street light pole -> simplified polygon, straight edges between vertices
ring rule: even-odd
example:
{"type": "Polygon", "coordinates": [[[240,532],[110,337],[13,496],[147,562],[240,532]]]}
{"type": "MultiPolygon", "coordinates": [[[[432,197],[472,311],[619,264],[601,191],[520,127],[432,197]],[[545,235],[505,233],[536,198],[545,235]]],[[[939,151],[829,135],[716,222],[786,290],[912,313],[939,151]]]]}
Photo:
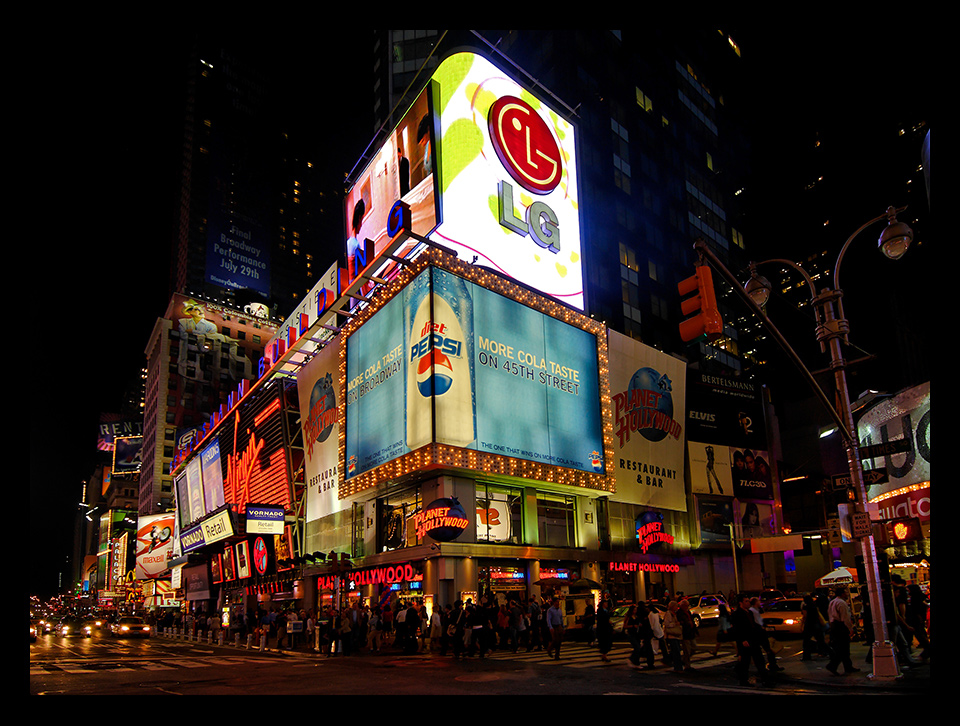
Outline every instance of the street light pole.
{"type": "MultiPolygon", "coordinates": [[[[840,343],[847,340],[849,325],[843,315],[839,285],[839,267],[848,246],[868,226],[886,217],[888,224],[880,238],[880,247],[889,258],[896,259],[904,253],[912,240],[912,231],[904,224],[896,221],[896,214],[906,209],[889,207],[885,213],[864,224],[849,237],[839,253],[834,272],[835,291],[825,287],[819,294],[810,276],[799,266],[787,260],[777,259],[766,261],[785,264],[799,271],[808,285],[816,312],[817,325],[816,332],[821,349],[830,353],[830,367],[833,372],[839,412],[834,406],[796,353],[762,309],[769,295],[770,284],[756,275],[756,264],[751,262],[751,280],[742,288],[736,278],[711,251],[701,238],[696,241],[694,248],[730,282],[735,292],[740,296],[795,364],[837,424],[845,443],[851,482],[856,491],[858,512],[868,516],[868,499],[861,466],[857,433],[853,419],[845,370],[846,365],[840,343]]],[[[873,535],[869,532],[859,538],[868,590],[874,634],[872,661],[874,677],[899,677],[893,644],[889,641],[884,606],[879,584],[879,569],[873,535]]]]}

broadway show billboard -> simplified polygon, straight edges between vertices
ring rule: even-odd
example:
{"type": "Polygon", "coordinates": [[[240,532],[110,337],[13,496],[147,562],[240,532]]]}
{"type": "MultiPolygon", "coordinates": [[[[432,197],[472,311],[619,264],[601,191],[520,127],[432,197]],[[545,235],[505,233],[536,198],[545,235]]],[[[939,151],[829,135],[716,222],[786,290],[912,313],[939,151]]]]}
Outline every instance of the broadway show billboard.
{"type": "Polygon", "coordinates": [[[608,331],[610,372],[609,376],[613,416],[613,436],[617,499],[624,502],[678,511],[687,511],[684,487],[684,426],[686,365],[681,361],[614,331],[608,331]]]}
{"type": "MultiPolygon", "coordinates": [[[[466,457],[461,464],[496,474],[481,462],[496,459],[501,471],[548,481],[564,479],[556,470],[579,472],[568,482],[584,486],[591,476],[599,489],[609,486],[601,407],[600,357],[606,358],[606,342],[601,325],[563,307],[569,323],[508,295],[483,287],[468,276],[482,277],[479,272],[446,257],[453,270],[422,263],[412,279],[346,337],[345,477],[347,481],[431,444],[440,444],[494,458],[466,457]],[[506,459],[523,465],[505,464],[506,459]]],[[[559,306],[495,277],[502,288],[561,310],[559,306]]]]}

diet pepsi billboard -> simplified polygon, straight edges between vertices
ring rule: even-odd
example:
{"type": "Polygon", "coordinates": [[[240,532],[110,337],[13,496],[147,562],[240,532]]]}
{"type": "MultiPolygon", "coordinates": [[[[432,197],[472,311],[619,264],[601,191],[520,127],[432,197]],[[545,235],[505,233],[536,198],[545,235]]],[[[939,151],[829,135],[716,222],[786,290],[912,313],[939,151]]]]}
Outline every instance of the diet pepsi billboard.
{"type": "Polygon", "coordinates": [[[426,267],[346,339],[346,373],[345,454],[347,480],[433,443],[495,456],[604,476],[607,468],[602,428],[598,334],[561,320],[432,264],[426,267]]]}

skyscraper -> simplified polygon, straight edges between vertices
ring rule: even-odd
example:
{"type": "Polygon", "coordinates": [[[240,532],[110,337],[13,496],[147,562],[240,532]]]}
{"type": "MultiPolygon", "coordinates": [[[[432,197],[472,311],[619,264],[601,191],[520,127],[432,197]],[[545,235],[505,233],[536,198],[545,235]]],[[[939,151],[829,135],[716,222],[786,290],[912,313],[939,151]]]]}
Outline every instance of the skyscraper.
{"type": "Polygon", "coordinates": [[[745,246],[738,192],[749,172],[749,146],[743,125],[744,101],[737,93],[743,71],[736,40],[719,30],[674,32],[647,28],[629,31],[591,30],[548,31],[520,30],[441,31],[403,30],[376,31],[374,45],[374,107],[379,130],[389,132],[448,50],[470,44],[562,107],[579,128],[579,155],[585,172],[581,180],[587,313],[615,329],[659,349],[686,357],[693,367],[738,376],[751,366],[734,313],[720,299],[726,325],[722,339],[683,345],[676,329],[681,318],[677,283],[694,273],[693,241],[700,236],[734,269],[744,265],[745,246]]]}
{"type": "Polygon", "coordinates": [[[325,240],[339,238],[339,196],[321,176],[315,162],[316,140],[292,126],[294,120],[288,113],[292,79],[300,71],[274,58],[262,44],[227,44],[205,37],[196,39],[187,52],[185,80],[182,156],[178,221],[174,235],[170,283],[170,291],[204,295],[240,307],[259,302],[281,319],[300,302],[329,264],[325,240]]]}

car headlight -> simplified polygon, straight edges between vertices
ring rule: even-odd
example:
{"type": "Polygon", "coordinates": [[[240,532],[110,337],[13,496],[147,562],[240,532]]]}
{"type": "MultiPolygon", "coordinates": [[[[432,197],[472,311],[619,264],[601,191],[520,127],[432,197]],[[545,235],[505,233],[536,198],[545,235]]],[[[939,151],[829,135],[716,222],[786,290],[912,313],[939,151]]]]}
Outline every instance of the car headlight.
{"type": "Polygon", "coordinates": [[[125,632],[129,630],[129,627],[125,625],[123,626],[121,626],[120,630],[125,632]]]}

